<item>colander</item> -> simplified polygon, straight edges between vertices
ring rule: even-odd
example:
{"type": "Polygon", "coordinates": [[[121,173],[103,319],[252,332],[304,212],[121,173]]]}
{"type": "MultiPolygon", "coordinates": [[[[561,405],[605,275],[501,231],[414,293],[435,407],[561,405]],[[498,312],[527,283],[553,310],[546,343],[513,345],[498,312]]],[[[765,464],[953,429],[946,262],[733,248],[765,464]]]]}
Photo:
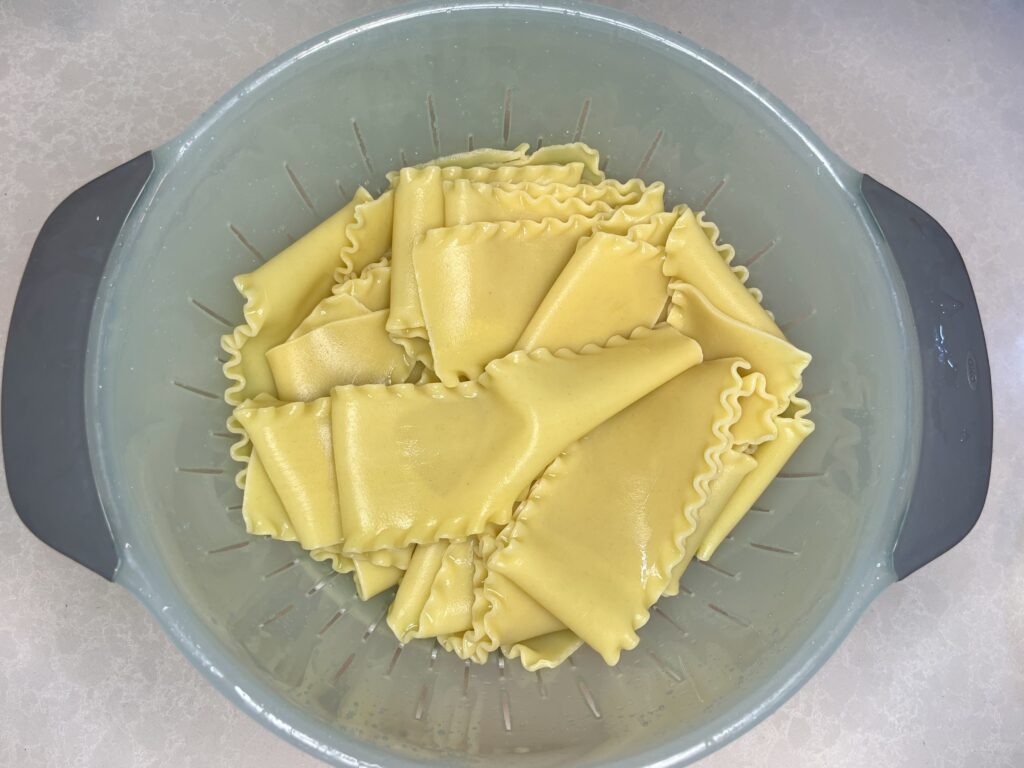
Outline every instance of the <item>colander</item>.
{"type": "Polygon", "coordinates": [[[80,188],[54,211],[38,236],[20,287],[8,339],[3,385],[3,442],[10,496],[26,525],[51,546],[135,593],[194,664],[232,701],[298,746],[337,765],[685,765],[750,728],[792,694],[830,655],[874,595],[956,544],[979,516],[987,487],[992,436],[989,368],[977,306],[961,256],[940,226],[913,204],[846,165],[754,80],[684,38],[614,11],[567,3],[476,2],[415,5],[341,27],[295,49],[250,77],[178,137],[80,188]],[[609,176],[665,180],[670,200],[709,210],[791,340],[814,355],[804,386],[818,429],[711,561],[690,566],[678,597],[659,601],[637,647],[611,669],[585,648],[556,670],[527,673],[516,663],[467,664],[424,640],[401,647],[383,624],[388,596],[360,603],[350,583],[290,544],[246,536],[228,450],[218,337],[242,318],[231,277],[259,265],[347,201],[358,185],[381,191],[386,170],[473,147],[558,143],[582,139],[602,151],[609,176]]]}

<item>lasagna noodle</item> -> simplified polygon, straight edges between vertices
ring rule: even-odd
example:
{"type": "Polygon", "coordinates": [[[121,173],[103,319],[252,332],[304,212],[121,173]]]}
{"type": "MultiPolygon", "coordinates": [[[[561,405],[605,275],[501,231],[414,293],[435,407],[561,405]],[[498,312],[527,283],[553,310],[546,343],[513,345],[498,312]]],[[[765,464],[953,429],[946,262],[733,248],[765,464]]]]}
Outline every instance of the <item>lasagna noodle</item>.
{"type": "Polygon", "coordinates": [[[665,269],[667,275],[694,286],[718,309],[738,321],[779,338],[785,337],[774,321],[740,279],[709,237],[702,224],[690,209],[684,209],[669,234],[665,247],[666,256],[665,269]]]}
{"type": "Polygon", "coordinates": [[[697,551],[697,556],[704,561],[709,559],[724,539],[735,527],[776,477],[803,441],[813,430],[813,424],[801,415],[794,418],[778,418],[778,437],[759,446],[753,456],[756,461],[756,467],[746,475],[712,524],[697,551]]]}
{"type": "MultiPolygon", "coordinates": [[[[346,241],[340,252],[340,265],[336,268],[334,276],[337,283],[342,283],[351,277],[360,275],[368,266],[385,258],[391,248],[394,207],[394,191],[388,190],[376,199],[363,202],[355,208],[353,220],[346,230],[346,241]]],[[[361,187],[360,192],[367,194],[361,187]]]]}
{"type": "Polygon", "coordinates": [[[721,469],[721,454],[732,446],[729,428],[739,417],[742,360],[721,360],[693,367],[595,429],[586,439],[572,446],[552,466],[524,504],[508,536],[508,543],[489,560],[488,569],[509,578],[599,653],[609,665],[617,663],[621,650],[634,648],[638,641],[635,630],[647,622],[649,609],[669,584],[673,568],[683,556],[686,538],[695,530],[698,510],[707,501],[709,485],[721,469]]]}
{"type": "Polygon", "coordinates": [[[651,185],[638,202],[592,217],[576,215],[564,221],[550,217],[535,221],[481,223],[432,230],[416,245],[413,255],[421,306],[432,355],[434,369],[441,381],[450,386],[479,376],[487,363],[511,352],[524,329],[583,238],[597,229],[607,232],[626,232],[632,224],[659,212],[663,203],[663,186],[651,185]]]}
{"type": "Polygon", "coordinates": [[[354,317],[334,321],[270,350],[267,354],[280,397],[289,401],[309,401],[328,395],[332,387],[345,384],[396,383],[405,382],[414,364],[406,356],[403,348],[392,341],[386,330],[388,310],[383,309],[354,317]]]}
{"type": "Polygon", "coordinates": [[[250,436],[255,450],[287,513],[300,545],[309,550],[334,545],[342,541],[341,517],[338,513],[337,490],[332,449],[330,412],[332,402],[327,397],[307,403],[289,403],[281,406],[259,407],[242,407],[236,410],[237,417],[250,436]]]}
{"type": "Polygon", "coordinates": [[[638,179],[625,184],[617,182],[603,182],[597,185],[582,184],[578,185],[525,183],[513,184],[508,183],[488,184],[461,179],[443,182],[447,226],[475,223],[480,221],[537,220],[548,217],[564,220],[576,214],[591,216],[640,201],[645,187],[638,179]]]}
{"type": "Polygon", "coordinates": [[[395,184],[392,247],[393,281],[388,331],[397,339],[403,339],[409,353],[425,364],[429,359],[429,353],[421,341],[427,337],[418,297],[416,276],[412,261],[412,248],[427,230],[445,225],[444,179],[467,178],[474,181],[545,181],[552,183],[577,183],[569,181],[577,170],[581,177],[604,178],[597,169],[598,153],[581,144],[548,147],[527,157],[523,145],[514,150],[515,160],[506,160],[501,151],[483,150],[443,158],[430,165],[402,169],[391,181],[395,184]],[[473,173],[463,167],[478,161],[485,156],[494,167],[478,169],[485,173],[473,173]],[[523,166],[544,169],[540,172],[524,172],[523,166]]]}
{"type": "Polygon", "coordinates": [[[224,366],[224,374],[233,383],[226,389],[225,398],[230,405],[237,405],[261,393],[277,394],[265,352],[284,341],[317,304],[330,293],[348,227],[354,221],[356,208],[371,198],[364,190],[359,190],[351,202],[283,251],[253,272],[236,277],[234,283],[245,300],[243,312],[245,322],[223,337],[220,343],[230,359],[224,366]]]}
{"type": "Polygon", "coordinates": [[[668,299],[668,282],[662,271],[663,254],[661,250],[644,242],[605,233],[598,233],[580,244],[543,299],[515,345],[519,349],[568,347],[576,350],[590,343],[600,343],[614,335],[626,335],[637,327],[651,327],[656,323],[668,299]]]}
{"type": "Polygon", "coordinates": [[[701,360],[698,344],[667,327],[652,331],[637,331],[630,339],[614,338],[604,347],[586,348],[580,352],[517,352],[489,364],[482,378],[449,389],[440,384],[336,387],[332,392],[333,445],[341,514],[348,553],[459,539],[482,532],[488,523],[507,523],[516,497],[562,449],[614,414],[701,360]]]}

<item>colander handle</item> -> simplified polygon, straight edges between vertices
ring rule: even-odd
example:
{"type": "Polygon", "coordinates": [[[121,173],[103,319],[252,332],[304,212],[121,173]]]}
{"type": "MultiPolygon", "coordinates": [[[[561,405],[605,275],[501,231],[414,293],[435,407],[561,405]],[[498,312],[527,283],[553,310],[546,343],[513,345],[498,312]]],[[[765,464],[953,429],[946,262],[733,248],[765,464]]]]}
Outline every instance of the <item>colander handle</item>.
{"type": "Polygon", "coordinates": [[[17,513],[28,528],[46,544],[108,579],[112,579],[119,563],[116,547],[99,499],[89,455],[84,394],[87,344],[98,287],[112,248],[126,217],[154,168],[152,155],[147,152],[77,189],[51,213],[36,238],[18,290],[6,344],[0,414],[7,485],[17,513]]]}
{"type": "Polygon", "coordinates": [[[861,181],[861,191],[887,241],[903,279],[910,304],[920,349],[923,402],[923,427],[918,470],[910,502],[892,554],[895,573],[900,580],[950,549],[969,532],[979,518],[986,497],[992,457],[993,419],[989,361],[978,306],[964,261],[950,236],[929,214],[866,174],[861,181]]]}

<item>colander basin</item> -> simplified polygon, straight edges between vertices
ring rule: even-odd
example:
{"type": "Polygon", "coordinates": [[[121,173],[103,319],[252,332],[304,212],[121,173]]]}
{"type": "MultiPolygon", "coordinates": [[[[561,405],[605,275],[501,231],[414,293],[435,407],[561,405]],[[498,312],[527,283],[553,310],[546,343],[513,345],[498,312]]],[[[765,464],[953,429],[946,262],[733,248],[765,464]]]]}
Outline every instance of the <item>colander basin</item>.
{"type": "Polygon", "coordinates": [[[991,400],[984,340],[967,274],[952,242],[928,215],[840,161],[794,116],[745,74],[677,35],[605,9],[570,3],[422,4],[357,22],[306,43],[254,74],[179,137],[83,188],[54,213],[38,239],[15,308],[4,373],[3,434],[9,486],[19,514],[46,542],[135,592],[184,652],[228,698],[301,747],[335,764],[598,765],[678,765],[696,759],[754,725],[794,692],[828,657],[876,593],[959,541],[981,513],[991,453],[991,400]],[[815,356],[804,382],[818,428],[710,563],[689,568],[679,597],[659,602],[637,648],[611,669],[585,648],[557,670],[531,673],[514,663],[466,664],[423,640],[401,647],[382,624],[388,596],[360,603],[350,582],[290,545],[246,536],[228,451],[218,337],[242,317],[231,277],[252,269],[346,202],[359,184],[380,192],[389,169],[472,147],[586,141],[602,152],[612,177],[666,181],[668,200],[708,209],[792,341],[815,356]]]}

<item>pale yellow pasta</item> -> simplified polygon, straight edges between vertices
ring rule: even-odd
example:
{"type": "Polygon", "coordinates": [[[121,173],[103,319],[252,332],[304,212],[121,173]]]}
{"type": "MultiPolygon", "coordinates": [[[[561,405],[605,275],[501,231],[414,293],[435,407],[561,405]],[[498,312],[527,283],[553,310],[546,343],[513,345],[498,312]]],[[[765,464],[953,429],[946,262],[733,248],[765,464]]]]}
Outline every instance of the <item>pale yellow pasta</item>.
{"type": "Polygon", "coordinates": [[[245,492],[243,498],[242,512],[247,532],[256,535],[266,535],[276,539],[287,541],[296,541],[297,537],[287,513],[270,479],[260,461],[257,453],[252,453],[247,468],[245,492]]]}
{"type": "Polygon", "coordinates": [[[565,629],[524,640],[501,650],[507,657],[513,659],[519,659],[526,670],[533,671],[557,667],[583,645],[583,641],[570,630],[565,629]]]}
{"type": "Polygon", "coordinates": [[[398,584],[402,579],[404,574],[403,570],[392,566],[385,566],[374,564],[368,559],[356,556],[353,560],[355,585],[359,598],[365,601],[398,584]]]}
{"type": "Polygon", "coordinates": [[[464,538],[483,531],[487,524],[507,522],[516,497],[563,448],[615,413],[701,360],[699,346],[668,327],[653,331],[638,330],[629,340],[613,339],[604,347],[585,348],[581,353],[517,352],[489,364],[484,377],[449,389],[440,384],[384,386],[336,387],[332,392],[333,441],[339,499],[347,553],[464,538]]]}
{"type": "Polygon", "coordinates": [[[335,285],[331,296],[321,301],[285,342],[267,351],[266,355],[280,397],[287,401],[309,401],[329,394],[330,388],[339,384],[404,382],[411,373],[414,363],[386,332],[385,325],[390,294],[390,266],[385,260],[368,266],[360,276],[335,285]]]}
{"type": "Polygon", "coordinates": [[[545,189],[546,185],[522,185],[528,188],[515,188],[521,185],[496,185],[476,183],[462,179],[442,182],[445,205],[445,226],[449,227],[482,222],[518,221],[522,220],[537,221],[548,217],[565,221],[575,215],[592,217],[611,210],[612,206],[601,200],[587,200],[583,196],[572,194],[562,198],[550,193],[531,194],[530,188],[534,192],[545,189]]]}
{"type": "Polygon", "coordinates": [[[534,671],[559,665],[585,642],[611,664],[635,644],[655,600],[676,594],[691,559],[711,557],[814,428],[799,391],[810,356],[788,342],[715,225],[683,204],[666,211],[663,183],[606,180],[596,151],[580,142],[546,147],[472,150],[387,173],[390,187],[376,198],[360,187],[350,204],[253,272],[234,281],[245,300],[243,323],[222,339],[233,435],[232,457],[244,463],[242,514],[247,532],[299,543],[315,559],[352,576],[359,599],[367,600],[397,587],[386,617],[400,643],[429,637],[460,658],[482,664],[496,651],[534,671]]]}
{"type": "Polygon", "coordinates": [[[448,547],[448,541],[439,541],[434,543],[416,546],[407,569],[387,614],[387,623],[400,642],[405,643],[417,636],[423,609],[428,599],[448,547]]]}
{"type": "Polygon", "coordinates": [[[568,144],[543,146],[524,159],[512,161],[511,165],[541,166],[546,165],[562,165],[578,162],[583,163],[583,173],[582,180],[587,183],[594,184],[604,181],[605,175],[600,169],[600,156],[598,152],[587,145],[580,142],[568,144]]]}
{"type": "Polygon", "coordinates": [[[385,309],[329,323],[268,351],[267,358],[273,372],[279,396],[287,401],[307,401],[328,395],[332,387],[343,384],[398,383],[405,382],[413,367],[413,361],[408,359],[403,348],[392,341],[385,326],[389,312],[385,309]]]}
{"type": "Polygon", "coordinates": [[[647,219],[633,225],[624,235],[630,239],[643,242],[656,247],[664,248],[671,231],[683,211],[687,210],[687,206],[678,206],[669,211],[662,211],[651,216],[647,219]]]}
{"type": "Polygon", "coordinates": [[[622,650],[634,647],[638,641],[635,630],[647,621],[648,610],[668,585],[674,565],[682,558],[686,538],[695,529],[697,512],[707,499],[709,485],[721,468],[721,454],[732,446],[729,428],[738,419],[743,361],[723,360],[696,365],[600,426],[568,450],[551,466],[517,515],[506,544],[488,562],[488,568],[509,578],[605,658],[606,663],[615,664],[622,650]],[[586,580],[575,576],[587,572],[586,580]]]}
{"type": "Polygon", "coordinates": [[[245,322],[221,340],[222,346],[230,357],[224,368],[224,375],[233,382],[226,390],[225,397],[229,404],[236,405],[261,393],[275,394],[276,390],[265,354],[267,350],[284,341],[317,304],[330,293],[348,226],[354,221],[356,208],[371,198],[364,190],[359,190],[352,202],[253,272],[235,277],[235,285],[245,299],[243,310],[245,322]]]}
{"type": "Polygon", "coordinates": [[[395,567],[403,571],[408,568],[415,548],[414,545],[396,549],[385,549],[358,554],[358,558],[363,559],[376,565],[387,567],[395,567]]]}
{"type": "Polygon", "coordinates": [[[487,363],[514,350],[520,335],[572,255],[581,238],[597,229],[606,232],[627,231],[631,225],[661,211],[663,200],[663,185],[650,185],[637,202],[590,217],[575,215],[564,221],[553,217],[530,221],[473,224],[429,231],[413,250],[422,314],[430,344],[434,371],[442,382],[449,385],[478,377],[487,363]]]}
{"type": "Polygon", "coordinates": [[[802,442],[813,430],[813,424],[803,417],[778,419],[778,437],[759,446],[753,456],[757,465],[740,483],[700,544],[697,554],[701,560],[708,560],[721,543],[753,505],[791,457],[802,442]]]}
{"type": "Polygon", "coordinates": [[[433,637],[464,632],[472,628],[472,612],[474,593],[474,539],[468,539],[448,544],[421,614],[417,633],[417,637],[433,637]]]}
{"type": "Polygon", "coordinates": [[[776,398],[779,404],[775,416],[783,412],[802,385],[801,374],[810,361],[810,355],[798,349],[784,339],[737,320],[716,308],[701,292],[689,284],[677,284],[673,287],[672,302],[668,322],[683,333],[695,339],[701,346],[707,360],[736,355],[749,361],[753,369],[765,375],[765,391],[776,398]]]}
{"type": "MultiPolygon", "coordinates": [[[[486,157],[490,164],[507,167],[505,175],[490,172],[486,180],[537,181],[546,180],[543,172],[534,178],[516,172],[518,167],[553,168],[567,167],[571,163],[580,163],[580,175],[599,180],[604,177],[597,169],[598,156],[594,151],[582,144],[546,147],[531,156],[520,155],[523,146],[514,151],[516,160],[506,161],[500,151],[483,150],[442,158],[437,164],[402,169],[395,179],[394,220],[392,243],[392,264],[394,273],[392,279],[391,313],[387,326],[389,332],[398,340],[404,341],[408,353],[421,362],[429,362],[429,352],[420,340],[426,338],[426,331],[418,296],[417,281],[412,262],[412,248],[427,230],[445,225],[445,210],[442,166],[447,165],[453,172],[448,174],[451,179],[464,176],[462,166],[486,157]]],[[[565,179],[556,174],[551,181],[564,183],[565,179]]],[[[494,172],[501,171],[500,166],[486,170],[494,172]]],[[[471,180],[483,180],[470,175],[471,180]]]]}
{"type": "Polygon", "coordinates": [[[335,544],[329,546],[313,548],[309,553],[312,559],[318,562],[329,562],[333,570],[339,573],[350,573],[354,571],[355,567],[354,560],[343,553],[341,544],[335,544]]]}
{"type": "Polygon", "coordinates": [[[482,187],[491,187],[499,197],[503,194],[516,193],[524,193],[531,197],[542,197],[549,196],[559,200],[577,198],[587,203],[603,202],[614,208],[637,202],[641,199],[647,185],[637,178],[624,182],[608,179],[592,184],[585,183],[571,184],[549,182],[545,183],[528,181],[514,182],[495,182],[488,184],[462,179],[453,182],[459,185],[470,185],[470,189],[463,188],[465,194],[483,193],[490,194],[482,187]]]}
{"type": "MultiPolygon", "coordinates": [[[[446,174],[448,178],[458,178],[464,170],[471,174],[478,171],[486,171],[504,167],[511,167],[511,165],[528,157],[529,144],[521,144],[510,150],[502,150],[490,148],[482,148],[445,156],[414,166],[416,168],[421,168],[429,165],[441,167],[446,174]]],[[[399,171],[390,171],[385,175],[393,189],[399,182],[399,171]]]]}
{"type": "Polygon", "coordinates": [[[266,471],[287,513],[300,544],[306,549],[315,549],[340,543],[343,539],[338,504],[331,438],[330,399],[325,397],[309,403],[290,403],[275,407],[242,407],[236,410],[236,416],[247,431],[266,471]]]}
{"type": "Polygon", "coordinates": [[[729,449],[720,456],[722,469],[710,484],[707,502],[698,509],[696,529],[686,538],[682,559],[673,566],[671,575],[663,594],[671,597],[679,593],[681,576],[692,560],[699,546],[705,539],[708,532],[745,477],[756,468],[757,462],[752,456],[734,449],[729,449]]]}
{"type": "Polygon", "coordinates": [[[653,327],[668,300],[668,282],[662,270],[664,256],[661,250],[644,242],[605,233],[598,233],[579,244],[574,254],[546,294],[515,345],[519,350],[545,347],[566,347],[577,349],[589,343],[600,343],[613,335],[624,335],[638,327],[653,327]],[[629,291],[622,290],[622,285],[629,285],[629,291]]]}
{"type": "Polygon", "coordinates": [[[714,306],[738,321],[780,338],[785,336],[755,297],[743,284],[709,238],[701,223],[691,210],[687,209],[682,212],[670,233],[665,246],[666,256],[665,271],[670,277],[681,280],[703,293],[714,306]]]}
{"type": "Polygon", "coordinates": [[[385,259],[369,266],[357,277],[347,278],[342,282],[335,284],[329,297],[322,300],[288,337],[290,341],[334,321],[346,319],[389,307],[390,297],[390,266],[385,259]]]}
{"type": "Polygon", "coordinates": [[[342,247],[340,255],[341,265],[336,268],[335,278],[338,283],[349,277],[358,275],[370,265],[382,260],[391,249],[394,206],[394,192],[389,190],[376,199],[364,202],[355,208],[353,220],[346,230],[346,244],[342,247]]]}
{"type": "Polygon", "coordinates": [[[512,351],[525,326],[572,255],[579,240],[593,230],[593,219],[575,215],[566,222],[550,217],[541,221],[485,223],[433,230],[415,248],[414,255],[424,318],[429,331],[434,370],[442,382],[450,386],[479,376],[487,363],[512,351]]]}
{"type": "Polygon", "coordinates": [[[546,185],[559,184],[575,186],[580,184],[584,174],[584,165],[580,162],[573,162],[563,165],[542,165],[483,167],[466,168],[456,167],[442,167],[441,176],[445,181],[462,180],[488,184],[515,184],[530,183],[546,185]]]}
{"type": "MultiPolygon", "coordinates": [[[[445,212],[441,170],[438,166],[426,166],[422,168],[406,168],[401,171],[396,189],[391,263],[392,267],[390,311],[386,329],[395,339],[412,340],[423,340],[427,338],[420,303],[417,280],[413,265],[413,248],[428,230],[443,227],[445,223],[445,212]]],[[[429,358],[424,342],[410,341],[406,352],[425,363],[429,358]]]]}

